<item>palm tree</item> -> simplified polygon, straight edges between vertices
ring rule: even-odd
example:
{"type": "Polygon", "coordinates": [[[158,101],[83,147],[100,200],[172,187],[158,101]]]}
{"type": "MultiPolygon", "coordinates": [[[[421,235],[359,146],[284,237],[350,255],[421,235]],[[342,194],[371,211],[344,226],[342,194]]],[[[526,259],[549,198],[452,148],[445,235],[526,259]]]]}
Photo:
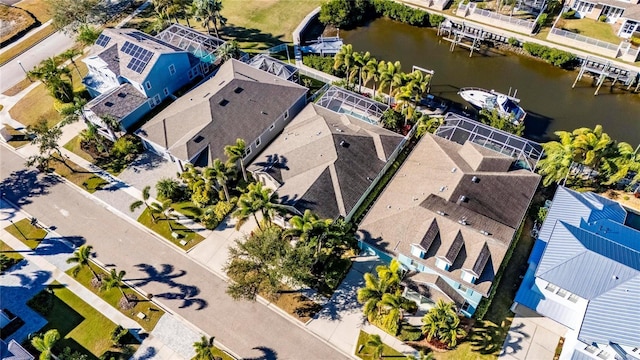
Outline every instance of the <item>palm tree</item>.
{"type": "Polygon", "coordinates": [[[423,114],[418,120],[416,132],[416,136],[420,137],[426,133],[434,133],[437,129],[443,122],[443,118],[435,117],[431,117],[425,114],[423,114]]]}
{"type": "Polygon", "coordinates": [[[234,211],[233,216],[239,220],[236,226],[239,227],[247,219],[249,215],[253,215],[260,229],[261,229],[255,213],[260,211],[264,220],[266,220],[268,224],[271,224],[271,220],[275,212],[284,210],[284,207],[278,203],[278,195],[268,188],[263,187],[262,183],[259,182],[248,185],[246,192],[240,196],[238,203],[238,208],[234,211]]]}
{"type": "Polygon", "coordinates": [[[413,301],[403,297],[398,289],[395,294],[387,293],[383,295],[379,305],[381,308],[383,313],[382,324],[391,334],[397,334],[400,328],[400,324],[404,318],[404,312],[414,313],[417,309],[417,304],[413,301]]]}
{"type": "Polygon", "coordinates": [[[103,279],[102,284],[100,290],[107,291],[113,288],[118,288],[121,293],[123,298],[127,304],[129,304],[129,300],[126,295],[122,287],[122,282],[126,273],[124,270],[119,271],[119,272],[115,269],[111,269],[109,275],[103,279]]]}
{"type": "Polygon", "coordinates": [[[376,84],[379,80],[378,61],[375,59],[371,59],[365,65],[363,69],[362,76],[363,77],[362,81],[366,88],[369,81],[373,80],[373,94],[372,98],[375,98],[376,92],[376,84]]]}
{"type": "Polygon", "coordinates": [[[358,289],[357,294],[357,299],[359,303],[363,304],[363,313],[372,324],[381,314],[381,310],[380,303],[384,294],[388,291],[388,286],[385,281],[380,279],[371,273],[364,273],[365,287],[358,289]]]}
{"type": "MultiPolygon", "coordinates": [[[[225,164],[219,159],[215,159],[212,164],[210,168],[205,169],[205,173],[211,172],[217,183],[223,190],[225,195],[225,199],[228,201],[230,200],[230,196],[227,184],[229,170],[225,164]]],[[[207,177],[206,173],[204,177],[207,177]]]]}
{"type": "Polygon", "coordinates": [[[74,56],[75,57],[82,54],[81,50],[74,48],[72,48],[67,50],[60,54],[60,57],[71,62],[74,66],[80,76],[82,76],[76,63],[74,60],[74,56]]]}
{"type": "Polygon", "coordinates": [[[79,27],[78,32],[76,37],[76,41],[85,47],[93,45],[99,36],[102,31],[97,28],[86,24],[84,24],[79,27]]]}
{"type": "Polygon", "coordinates": [[[616,145],[615,151],[616,155],[611,157],[604,157],[599,170],[607,177],[607,181],[604,182],[604,185],[610,185],[615,183],[626,177],[629,171],[635,171],[636,175],[632,181],[633,183],[640,181],[640,154],[629,144],[625,142],[621,142],[616,145]]]}
{"type": "Polygon", "coordinates": [[[93,269],[91,265],[92,249],[93,249],[91,245],[82,245],[72,254],[74,255],[65,261],[70,264],[77,264],[72,273],[73,276],[77,276],[77,275],[82,268],[87,267],[92,273],[96,281],[101,281],[98,275],[93,269]]]}
{"type": "Polygon", "coordinates": [[[287,229],[284,234],[286,235],[297,236],[304,241],[309,240],[310,238],[319,236],[323,234],[332,222],[330,219],[319,220],[318,216],[314,214],[310,209],[306,209],[302,216],[298,215],[293,216],[289,221],[291,228],[287,229]]]}
{"type": "Polygon", "coordinates": [[[217,25],[219,21],[222,26],[226,23],[226,19],[221,15],[221,11],[223,7],[221,0],[194,0],[192,4],[191,11],[194,16],[198,19],[202,21],[203,26],[206,26],[207,30],[207,33],[210,33],[210,29],[209,24],[213,24],[215,33],[217,38],[220,38],[217,25]]]}
{"type": "Polygon", "coordinates": [[[148,207],[150,213],[153,218],[155,214],[156,215],[162,215],[167,222],[169,228],[173,233],[173,228],[171,222],[172,219],[175,219],[175,217],[172,213],[173,209],[171,205],[172,205],[172,199],[166,199],[160,203],[156,202],[150,203],[148,207]]]}
{"type": "Polygon", "coordinates": [[[393,89],[394,85],[398,85],[402,80],[401,65],[399,61],[394,62],[387,62],[382,70],[380,74],[380,87],[381,89],[389,85],[389,89],[388,93],[389,97],[389,102],[391,101],[391,97],[393,94],[393,89]]]}
{"type": "Polygon", "coordinates": [[[228,162],[235,164],[239,161],[240,162],[240,166],[243,176],[244,181],[247,182],[248,180],[245,166],[243,158],[244,158],[246,150],[246,144],[244,140],[239,137],[233,145],[228,145],[224,147],[224,153],[228,158],[228,162]]]}
{"type": "Polygon", "coordinates": [[[240,54],[239,43],[235,40],[230,40],[219,46],[216,50],[216,56],[224,61],[226,61],[232,58],[239,58],[240,54]]]}
{"type": "Polygon", "coordinates": [[[151,204],[148,202],[150,198],[150,186],[144,186],[142,193],[142,199],[134,202],[130,204],[130,211],[133,212],[139,208],[144,205],[149,211],[153,222],[156,223],[158,219],[154,216],[159,212],[155,208],[152,212],[151,204]]]}
{"type": "Polygon", "coordinates": [[[111,115],[105,115],[101,117],[102,122],[104,125],[107,131],[112,139],[117,139],[118,135],[121,131],[121,127],[120,120],[115,117],[111,115]]]}
{"type": "Polygon", "coordinates": [[[371,55],[368,51],[364,53],[360,52],[353,53],[353,63],[351,71],[348,75],[350,80],[356,78],[358,79],[358,92],[362,91],[361,90],[362,80],[362,70],[371,59],[371,55]]]}
{"type": "Polygon", "coordinates": [[[56,342],[60,339],[60,335],[57,329],[50,329],[42,336],[36,336],[31,339],[31,344],[36,350],[40,352],[39,359],[41,360],[58,359],[53,353],[53,348],[56,342]]]}
{"type": "Polygon", "coordinates": [[[436,304],[422,319],[423,325],[422,330],[429,342],[434,337],[443,342],[452,348],[456,346],[458,338],[466,336],[466,331],[460,328],[460,319],[456,313],[453,303],[447,303],[440,299],[436,304]]]}
{"type": "Polygon", "coordinates": [[[353,47],[350,43],[342,46],[340,50],[335,56],[334,66],[334,70],[339,70],[343,66],[347,68],[345,72],[347,81],[347,87],[349,87],[349,74],[351,66],[353,65],[354,59],[353,60],[354,54],[353,47]]]}
{"type": "Polygon", "coordinates": [[[194,342],[193,346],[196,352],[196,354],[193,359],[196,360],[212,360],[217,358],[213,354],[212,349],[214,342],[214,337],[208,338],[204,335],[202,335],[200,341],[194,342]]]}
{"type": "Polygon", "coordinates": [[[382,359],[383,355],[384,347],[385,346],[381,339],[380,335],[374,334],[369,334],[368,340],[367,340],[365,344],[367,348],[371,348],[371,355],[374,359],[378,360],[382,359]]]}
{"type": "Polygon", "coordinates": [[[570,175],[570,171],[574,163],[577,159],[577,152],[574,146],[572,133],[564,131],[558,131],[554,134],[559,137],[559,141],[550,141],[542,144],[544,152],[547,155],[537,163],[537,167],[539,174],[543,176],[543,185],[548,186],[554,182],[559,182],[566,178],[570,175]]]}
{"type": "Polygon", "coordinates": [[[593,169],[598,169],[601,160],[612,148],[613,141],[606,132],[605,134],[601,125],[596,125],[594,129],[586,128],[575,129],[573,132],[574,137],[573,144],[580,163],[593,169]]]}
{"type": "Polygon", "coordinates": [[[45,86],[53,97],[65,103],[71,102],[73,99],[73,88],[71,71],[66,67],[59,67],[59,65],[55,58],[51,57],[42,61],[39,66],[28,72],[28,75],[40,80],[45,86]]]}

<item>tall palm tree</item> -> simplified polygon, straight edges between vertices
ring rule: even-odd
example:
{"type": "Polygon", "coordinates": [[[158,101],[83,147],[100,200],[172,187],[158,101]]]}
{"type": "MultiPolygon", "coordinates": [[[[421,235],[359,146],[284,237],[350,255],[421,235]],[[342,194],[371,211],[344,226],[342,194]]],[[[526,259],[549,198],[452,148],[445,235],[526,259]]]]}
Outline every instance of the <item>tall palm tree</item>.
{"type": "Polygon", "coordinates": [[[39,66],[28,72],[28,75],[41,81],[45,86],[53,97],[63,102],[67,103],[73,101],[73,90],[71,69],[70,71],[67,67],[60,67],[56,59],[51,57],[42,61],[39,66]]]}
{"type": "Polygon", "coordinates": [[[348,75],[350,80],[358,78],[358,92],[362,91],[361,90],[362,80],[362,71],[366,65],[371,59],[371,55],[368,51],[363,53],[361,52],[357,52],[353,54],[353,62],[352,66],[351,71],[348,75]]]}
{"type": "Polygon", "coordinates": [[[241,226],[244,221],[251,215],[253,215],[260,229],[261,229],[255,213],[260,211],[264,220],[269,224],[271,224],[271,220],[275,212],[280,212],[284,211],[284,207],[278,203],[278,195],[268,188],[264,187],[261,182],[248,184],[247,191],[240,196],[238,203],[238,208],[234,211],[233,216],[239,220],[237,226],[241,226]]]}
{"type": "Polygon", "coordinates": [[[388,96],[389,94],[389,103],[393,94],[393,90],[394,86],[400,84],[402,76],[401,69],[401,64],[398,60],[394,62],[387,62],[381,72],[380,77],[380,87],[381,89],[387,86],[389,87],[388,96]]]}
{"type": "Polygon", "coordinates": [[[586,128],[581,128],[573,130],[573,144],[580,163],[593,169],[598,169],[601,160],[605,155],[609,155],[612,149],[613,141],[606,132],[605,134],[601,125],[596,125],[594,129],[586,128]]]}
{"type": "Polygon", "coordinates": [[[425,114],[423,114],[418,120],[416,132],[416,136],[420,137],[426,133],[434,133],[439,126],[443,123],[443,118],[435,117],[431,117],[425,114]]]}
{"type": "Polygon", "coordinates": [[[626,177],[629,171],[634,171],[636,174],[632,181],[633,183],[640,181],[640,154],[629,144],[625,142],[621,142],[616,145],[615,156],[603,158],[600,168],[600,170],[607,178],[603,185],[610,185],[615,183],[626,177]]]}
{"type": "Polygon", "coordinates": [[[73,65],[77,71],[79,76],[82,76],[76,62],[75,62],[74,58],[77,56],[82,54],[82,51],[76,48],[71,48],[67,50],[60,54],[60,56],[62,59],[70,61],[73,65]]]}
{"type": "Polygon", "coordinates": [[[537,164],[538,173],[543,176],[543,185],[548,186],[554,182],[558,183],[565,179],[570,175],[570,171],[574,163],[577,159],[577,153],[573,141],[573,134],[565,131],[558,131],[554,134],[559,137],[559,141],[550,141],[542,144],[543,149],[546,157],[540,160],[537,164]]]}
{"type": "Polygon", "coordinates": [[[417,304],[413,301],[403,297],[398,289],[394,294],[389,293],[383,294],[382,298],[379,304],[383,312],[382,325],[392,334],[397,334],[400,328],[400,325],[404,317],[405,312],[414,313],[417,309],[417,304]]]}
{"type": "Polygon", "coordinates": [[[118,288],[121,293],[123,298],[128,305],[129,301],[122,287],[122,282],[126,273],[124,270],[118,271],[112,268],[109,274],[104,280],[103,278],[102,284],[100,290],[107,291],[113,288],[118,288]]]}
{"type": "Polygon", "coordinates": [[[235,40],[230,40],[219,46],[216,50],[216,56],[224,61],[226,61],[232,58],[239,58],[240,54],[240,50],[238,42],[235,40]]]}
{"type": "Polygon", "coordinates": [[[53,353],[53,348],[56,342],[60,339],[60,335],[57,329],[50,329],[42,336],[36,336],[31,339],[31,344],[36,350],[40,352],[39,359],[41,360],[58,359],[53,353]]]}
{"type": "Polygon", "coordinates": [[[334,70],[339,70],[344,66],[346,69],[345,73],[347,81],[347,88],[349,85],[349,77],[350,69],[353,64],[354,60],[354,54],[353,47],[350,43],[342,46],[340,50],[335,56],[334,67],[333,65],[334,70]]]}
{"type": "Polygon", "coordinates": [[[379,73],[378,69],[379,65],[377,59],[370,59],[365,65],[362,72],[362,78],[363,76],[362,82],[366,88],[368,84],[373,79],[373,94],[372,98],[375,98],[376,92],[376,84],[379,80],[379,73]]]}
{"type": "Polygon", "coordinates": [[[219,159],[215,159],[213,162],[211,167],[206,169],[205,172],[210,171],[212,172],[214,176],[219,187],[222,187],[225,195],[226,200],[228,201],[230,200],[230,196],[227,184],[228,180],[229,168],[219,159]]]}
{"type": "Polygon", "coordinates": [[[153,222],[156,223],[158,219],[154,216],[159,212],[157,211],[152,211],[150,200],[150,186],[144,186],[142,193],[142,199],[134,202],[130,204],[130,211],[133,212],[139,208],[144,205],[149,211],[153,222]]]}
{"type": "Polygon", "coordinates": [[[423,317],[422,321],[423,323],[422,330],[429,342],[434,337],[447,344],[451,348],[455,347],[459,338],[466,336],[466,332],[460,327],[460,319],[456,313],[453,303],[446,303],[441,298],[431,310],[423,317]]]}
{"type": "Polygon", "coordinates": [[[324,219],[320,220],[311,210],[307,209],[302,216],[296,215],[289,220],[291,227],[284,232],[284,235],[298,236],[301,241],[307,242],[309,246],[315,247],[316,251],[315,252],[317,256],[322,247],[323,239],[328,236],[332,236],[334,234],[329,234],[329,227],[334,222],[330,219],[324,219]]]}
{"type": "Polygon", "coordinates": [[[80,246],[73,254],[72,256],[65,261],[70,264],[76,264],[76,266],[73,270],[72,275],[76,276],[82,268],[87,267],[92,273],[94,277],[97,281],[101,281],[98,275],[93,269],[91,265],[92,249],[93,249],[91,245],[85,245],[80,246]]]}
{"type": "Polygon", "coordinates": [[[384,344],[381,339],[380,335],[374,334],[370,334],[365,344],[366,347],[371,349],[371,354],[372,358],[378,360],[382,359],[383,355],[384,348],[384,344]]]}
{"type": "Polygon", "coordinates": [[[363,313],[372,324],[382,313],[380,304],[384,295],[389,289],[389,287],[385,280],[379,278],[375,275],[371,273],[364,273],[365,286],[357,290],[357,299],[359,303],[363,304],[363,313]]]}
{"type": "Polygon", "coordinates": [[[211,360],[215,359],[212,349],[214,342],[214,337],[208,338],[204,335],[202,335],[200,341],[194,342],[193,346],[196,352],[196,354],[193,359],[196,360],[211,360]]]}
{"type": "Polygon", "coordinates": [[[242,172],[244,181],[247,182],[248,180],[245,166],[243,158],[244,158],[246,150],[246,144],[244,140],[239,137],[233,145],[228,145],[224,147],[224,153],[228,158],[228,162],[233,164],[240,163],[240,167],[242,172]]]}
{"type": "Polygon", "coordinates": [[[226,22],[226,19],[221,15],[221,11],[223,7],[221,0],[194,0],[192,4],[191,11],[194,16],[202,21],[202,23],[207,29],[207,33],[210,33],[210,29],[209,25],[213,24],[215,33],[217,38],[220,38],[218,30],[218,23],[223,26],[226,22]]]}

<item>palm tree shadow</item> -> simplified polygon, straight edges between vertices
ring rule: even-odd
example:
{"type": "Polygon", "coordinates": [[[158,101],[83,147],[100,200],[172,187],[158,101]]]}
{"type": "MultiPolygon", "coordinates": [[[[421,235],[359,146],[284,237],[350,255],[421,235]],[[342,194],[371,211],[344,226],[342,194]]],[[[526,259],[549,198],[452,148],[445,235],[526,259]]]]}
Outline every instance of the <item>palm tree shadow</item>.
{"type": "Polygon", "coordinates": [[[200,294],[200,289],[196,286],[183,284],[174,280],[187,274],[186,270],[175,270],[174,266],[169,264],[162,264],[160,270],[153,266],[148,264],[137,264],[136,267],[148,274],[148,277],[135,279],[126,279],[135,285],[139,287],[155,282],[161,283],[167,285],[172,289],[177,289],[177,291],[169,291],[158,294],[154,294],[155,297],[171,300],[182,300],[182,304],[178,307],[183,308],[197,306],[196,310],[204,309],[208,306],[208,302],[201,298],[195,297],[200,294]]]}
{"type": "Polygon", "coordinates": [[[57,176],[50,174],[42,174],[35,170],[26,169],[22,169],[12,173],[0,182],[0,187],[2,190],[2,198],[10,201],[14,204],[18,206],[26,205],[32,202],[30,198],[46,195],[49,193],[49,188],[57,184],[62,182],[57,176]]]}
{"type": "Polygon", "coordinates": [[[257,350],[261,352],[262,352],[263,356],[249,358],[245,358],[245,360],[275,360],[279,357],[277,357],[277,352],[270,348],[262,346],[257,346],[259,347],[254,347],[253,350],[257,350]]]}
{"type": "Polygon", "coordinates": [[[263,43],[267,45],[259,47],[255,45],[252,47],[257,50],[262,50],[279,45],[283,43],[282,39],[285,34],[274,35],[270,33],[264,33],[257,29],[253,28],[249,29],[244,27],[229,24],[222,27],[219,32],[222,37],[234,39],[239,42],[263,43]]]}
{"type": "Polygon", "coordinates": [[[521,343],[524,338],[528,338],[530,336],[521,330],[524,324],[520,324],[510,328],[510,323],[504,322],[499,326],[486,321],[484,325],[474,327],[470,336],[470,342],[473,350],[485,355],[498,354],[502,351],[506,353],[516,353],[522,349],[521,343]]]}

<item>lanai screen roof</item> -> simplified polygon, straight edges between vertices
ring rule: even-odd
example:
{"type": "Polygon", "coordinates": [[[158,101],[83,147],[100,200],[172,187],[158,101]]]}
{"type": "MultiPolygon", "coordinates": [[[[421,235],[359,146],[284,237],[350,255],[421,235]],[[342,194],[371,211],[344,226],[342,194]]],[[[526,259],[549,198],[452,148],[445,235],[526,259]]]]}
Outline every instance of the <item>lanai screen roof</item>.
{"type": "Polygon", "coordinates": [[[506,132],[453,113],[446,113],[443,124],[436,130],[436,135],[461,144],[468,140],[503,154],[516,158],[518,166],[528,170],[533,171],[543,154],[543,150],[540,144],[506,132]]]}
{"type": "Polygon", "coordinates": [[[212,63],[216,60],[215,52],[220,45],[224,44],[224,41],[213,36],[207,35],[187,27],[177,24],[173,24],[155,36],[156,38],[193,54],[199,58],[204,62],[212,63]]]}
{"type": "Polygon", "coordinates": [[[259,54],[251,59],[248,64],[253,67],[265,71],[289,81],[295,81],[295,76],[298,71],[298,68],[291,64],[287,64],[279,60],[264,54],[259,54]]]}
{"type": "Polygon", "coordinates": [[[317,104],[334,112],[347,114],[371,124],[378,125],[383,114],[389,107],[388,106],[371,99],[332,85],[322,96],[318,101],[317,104]]]}

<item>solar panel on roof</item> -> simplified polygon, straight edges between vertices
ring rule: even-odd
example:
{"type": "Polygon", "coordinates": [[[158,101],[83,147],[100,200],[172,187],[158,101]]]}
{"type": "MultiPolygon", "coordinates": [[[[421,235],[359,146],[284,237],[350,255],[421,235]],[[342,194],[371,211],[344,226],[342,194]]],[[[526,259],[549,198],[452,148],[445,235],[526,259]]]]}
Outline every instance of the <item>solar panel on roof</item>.
{"type": "Polygon", "coordinates": [[[133,57],[132,58],[126,67],[138,73],[142,72],[153,55],[151,51],[144,49],[139,46],[127,41],[123,44],[121,51],[133,57]]]}
{"type": "Polygon", "coordinates": [[[109,42],[111,39],[110,37],[102,34],[101,33],[96,41],[96,44],[102,47],[106,47],[106,46],[109,42]]]}

